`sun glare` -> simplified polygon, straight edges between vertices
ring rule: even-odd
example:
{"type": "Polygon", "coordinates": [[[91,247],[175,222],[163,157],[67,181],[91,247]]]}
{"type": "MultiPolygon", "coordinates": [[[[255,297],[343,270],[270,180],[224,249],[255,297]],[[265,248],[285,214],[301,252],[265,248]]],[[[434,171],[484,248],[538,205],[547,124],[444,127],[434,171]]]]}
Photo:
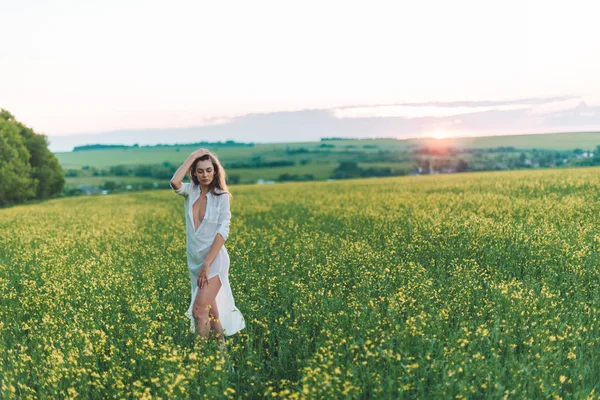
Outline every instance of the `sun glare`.
{"type": "Polygon", "coordinates": [[[439,139],[443,139],[447,137],[446,133],[442,131],[437,131],[433,133],[432,137],[439,140],[439,139]]]}

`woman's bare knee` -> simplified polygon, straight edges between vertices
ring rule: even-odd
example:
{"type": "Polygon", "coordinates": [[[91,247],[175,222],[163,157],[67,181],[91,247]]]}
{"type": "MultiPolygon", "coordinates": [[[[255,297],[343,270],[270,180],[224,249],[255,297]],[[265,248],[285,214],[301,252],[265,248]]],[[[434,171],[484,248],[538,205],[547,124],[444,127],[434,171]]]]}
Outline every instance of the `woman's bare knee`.
{"type": "Polygon", "coordinates": [[[209,304],[205,304],[197,303],[196,305],[195,303],[193,310],[193,314],[197,322],[203,321],[207,321],[209,318],[210,311],[211,305],[209,304]]]}
{"type": "Polygon", "coordinates": [[[208,324],[209,322],[209,318],[208,314],[206,315],[197,314],[196,316],[195,314],[196,323],[203,326],[208,324]]]}
{"type": "Polygon", "coordinates": [[[199,288],[194,302],[193,313],[197,324],[203,325],[209,323],[212,317],[213,320],[218,319],[218,310],[216,310],[216,296],[221,286],[220,278],[217,276],[209,279],[208,284],[201,288],[199,288]]]}

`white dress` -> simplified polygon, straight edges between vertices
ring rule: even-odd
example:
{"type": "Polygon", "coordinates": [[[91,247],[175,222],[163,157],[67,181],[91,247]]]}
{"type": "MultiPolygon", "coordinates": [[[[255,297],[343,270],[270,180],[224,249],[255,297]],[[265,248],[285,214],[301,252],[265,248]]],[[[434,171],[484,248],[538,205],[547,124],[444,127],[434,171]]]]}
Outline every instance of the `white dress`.
{"type": "MultiPolygon", "coordinates": [[[[195,323],[192,311],[193,304],[198,290],[197,281],[202,264],[209,251],[217,234],[219,234],[227,241],[231,215],[229,197],[225,192],[215,188],[217,196],[207,192],[207,202],[205,216],[197,230],[194,229],[192,208],[194,203],[200,196],[200,186],[193,183],[182,183],[181,188],[174,191],[185,198],[184,205],[186,217],[186,231],[187,263],[190,276],[191,292],[191,299],[189,307],[185,314],[190,320],[190,331],[195,332],[195,323]]],[[[236,306],[234,300],[228,277],[230,259],[224,244],[214,261],[210,265],[208,273],[208,279],[218,275],[222,285],[217,294],[216,300],[219,317],[225,335],[229,337],[245,327],[245,321],[243,316],[236,306]]]]}

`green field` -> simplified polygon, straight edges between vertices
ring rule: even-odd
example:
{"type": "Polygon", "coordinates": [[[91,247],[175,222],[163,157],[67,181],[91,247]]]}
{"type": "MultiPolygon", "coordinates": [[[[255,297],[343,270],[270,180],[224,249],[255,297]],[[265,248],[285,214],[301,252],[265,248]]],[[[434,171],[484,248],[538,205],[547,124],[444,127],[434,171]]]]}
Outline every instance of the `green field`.
{"type": "MultiPolygon", "coordinates": [[[[84,185],[101,186],[104,182],[109,181],[115,181],[122,182],[128,184],[132,184],[144,182],[159,182],[158,179],[142,177],[134,177],[126,176],[122,177],[102,176],[92,176],[88,177],[70,177],[66,178],[66,187],[76,187],[80,185],[84,185]]],[[[169,182],[166,180],[164,183],[169,182]]]]}
{"type": "MultiPolygon", "coordinates": [[[[392,140],[374,141],[360,140],[361,144],[356,144],[360,141],[336,141],[331,143],[336,146],[332,148],[321,148],[322,142],[270,144],[257,144],[251,147],[209,147],[210,150],[215,152],[222,162],[248,160],[258,156],[266,156],[266,160],[283,158],[298,160],[309,157],[326,160],[328,155],[332,152],[339,153],[358,150],[369,152],[375,152],[379,149],[385,149],[390,143],[401,149],[407,146],[392,140]],[[303,148],[317,153],[290,155],[286,153],[286,149],[298,149],[303,148]],[[375,148],[363,148],[366,146],[375,146],[375,148]]],[[[126,165],[173,163],[182,163],[190,153],[196,150],[197,146],[175,146],[173,147],[150,147],[118,149],[92,150],[72,152],[63,152],[55,153],[61,165],[65,168],[80,168],[85,165],[100,168],[121,164],[126,165]]]]}
{"type": "MultiPolygon", "coordinates": [[[[332,160],[331,152],[343,153],[356,151],[374,153],[380,150],[405,150],[413,146],[429,143],[445,144],[459,148],[479,148],[506,147],[510,146],[521,149],[531,149],[572,150],[576,148],[593,151],[600,143],[600,133],[556,133],[558,134],[501,136],[433,140],[427,139],[410,139],[404,140],[382,139],[340,140],[321,142],[257,144],[252,147],[210,147],[223,162],[234,160],[246,160],[256,156],[264,156],[276,159],[283,158],[295,160],[306,158],[317,160],[332,160]],[[285,150],[303,148],[318,153],[300,154],[289,156],[285,150]],[[335,145],[334,149],[320,147],[323,143],[335,145]]],[[[169,147],[114,149],[55,153],[61,165],[65,168],[80,168],[85,165],[101,168],[121,164],[127,165],[171,163],[181,163],[196,147],[178,146],[169,147]]],[[[350,153],[347,158],[353,159],[350,153]]]]}
{"type": "MultiPolygon", "coordinates": [[[[269,168],[250,168],[232,169],[228,171],[229,175],[240,175],[240,183],[245,184],[255,183],[259,180],[276,180],[283,174],[289,174],[301,176],[308,174],[313,176],[315,180],[325,180],[331,177],[335,168],[337,167],[337,163],[324,163],[320,164],[313,164],[281,167],[269,168]]],[[[107,181],[113,181],[128,184],[136,184],[146,182],[161,184],[168,184],[168,179],[162,179],[127,176],[122,177],[114,176],[91,176],[87,177],[66,177],[66,188],[76,187],[83,184],[84,185],[100,186],[107,181]]],[[[389,167],[393,170],[403,168],[407,170],[413,165],[409,163],[365,163],[358,165],[365,168],[374,168],[389,167]]]]}
{"type": "Polygon", "coordinates": [[[188,330],[189,279],[186,264],[183,199],[167,189],[97,197],[74,197],[0,210],[0,398],[200,398],[405,398],[598,398],[600,387],[600,230],[600,167],[548,170],[475,173],[276,185],[239,185],[232,187],[232,226],[226,246],[231,256],[230,280],[237,305],[246,318],[247,328],[228,339],[229,353],[236,370],[233,374],[216,346],[201,347],[188,330]]]}
{"type": "MultiPolygon", "coordinates": [[[[269,168],[252,168],[232,169],[226,172],[230,175],[239,175],[240,179],[240,183],[245,184],[256,183],[259,179],[268,180],[277,180],[283,174],[293,174],[298,175],[311,174],[317,180],[324,180],[330,177],[337,164],[329,163],[324,164],[315,164],[269,168]]],[[[165,184],[168,184],[169,179],[163,179],[129,176],[89,176],[85,177],[66,177],[66,188],[76,187],[83,184],[84,185],[100,186],[107,181],[112,181],[127,184],[136,184],[145,182],[165,184]]]]}
{"type": "MultiPolygon", "coordinates": [[[[386,139],[328,140],[321,142],[257,144],[253,146],[227,146],[221,145],[209,146],[220,158],[232,178],[229,182],[245,184],[255,183],[260,180],[290,180],[290,174],[300,180],[312,179],[325,180],[334,176],[334,171],[342,161],[355,161],[361,169],[388,168],[394,176],[416,171],[418,155],[411,155],[411,150],[423,145],[442,148],[446,147],[480,149],[504,147],[514,147],[531,157],[531,149],[573,150],[579,148],[586,150],[595,149],[600,143],[600,133],[562,133],[560,134],[529,135],[450,139],[404,140],[386,139]],[[257,166],[257,162],[291,161],[296,165],[271,167],[257,166]],[[236,162],[255,166],[248,168],[235,167],[236,162]],[[289,175],[284,179],[283,174],[289,175]]],[[[117,149],[90,150],[56,154],[63,168],[79,175],[75,177],[67,174],[65,194],[69,194],[80,185],[90,185],[101,188],[106,181],[115,181],[123,192],[125,185],[131,185],[132,190],[147,188],[148,183],[161,186],[168,180],[163,173],[160,178],[124,176],[109,171],[112,166],[123,165],[136,170],[142,164],[160,166],[164,163],[169,163],[168,168],[174,171],[197,146],[166,146],[117,149]]],[[[506,169],[506,159],[518,157],[518,153],[498,155],[487,155],[468,153],[462,153],[451,157],[442,156],[448,166],[456,165],[459,159],[466,161],[470,170],[506,169]]]]}
{"type": "Polygon", "coordinates": [[[441,141],[452,145],[454,142],[458,147],[479,148],[488,148],[505,146],[510,146],[521,149],[528,149],[563,150],[570,150],[578,148],[585,150],[594,150],[600,143],[600,132],[593,132],[591,133],[572,133],[538,134],[503,136],[478,137],[474,138],[461,138],[457,140],[451,139],[444,139],[441,141]]]}

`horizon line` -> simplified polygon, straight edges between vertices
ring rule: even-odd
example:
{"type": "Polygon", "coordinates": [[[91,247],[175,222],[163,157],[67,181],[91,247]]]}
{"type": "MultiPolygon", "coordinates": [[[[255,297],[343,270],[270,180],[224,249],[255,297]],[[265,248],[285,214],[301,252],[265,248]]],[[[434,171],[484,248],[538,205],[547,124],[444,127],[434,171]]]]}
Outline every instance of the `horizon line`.
{"type": "MultiPolygon", "coordinates": [[[[574,134],[580,134],[584,133],[595,134],[600,134],[600,130],[596,131],[590,130],[573,131],[545,132],[513,133],[492,134],[486,135],[477,135],[451,136],[439,138],[432,136],[420,136],[397,138],[399,137],[338,137],[332,136],[333,140],[394,140],[398,141],[417,140],[434,140],[438,142],[446,141],[450,141],[454,139],[473,139],[493,137],[520,136],[547,135],[574,134]]],[[[312,143],[317,143],[329,137],[324,137],[317,141],[285,141],[279,142],[269,141],[265,142],[261,141],[244,142],[235,140],[232,142],[243,144],[251,143],[254,144],[276,144],[287,143],[291,144],[312,143]]],[[[173,143],[161,143],[141,145],[138,144],[138,147],[155,147],[160,145],[165,146],[190,146],[196,143],[201,143],[203,142],[212,143],[207,141],[201,141],[199,142],[173,143]]],[[[120,143],[91,143],[80,146],[91,146],[95,145],[108,146],[121,146],[134,147],[134,145],[128,145],[120,143]]],[[[51,153],[69,153],[74,152],[74,148],[79,146],[74,146],[72,150],[68,151],[55,151],[51,153]]]]}

